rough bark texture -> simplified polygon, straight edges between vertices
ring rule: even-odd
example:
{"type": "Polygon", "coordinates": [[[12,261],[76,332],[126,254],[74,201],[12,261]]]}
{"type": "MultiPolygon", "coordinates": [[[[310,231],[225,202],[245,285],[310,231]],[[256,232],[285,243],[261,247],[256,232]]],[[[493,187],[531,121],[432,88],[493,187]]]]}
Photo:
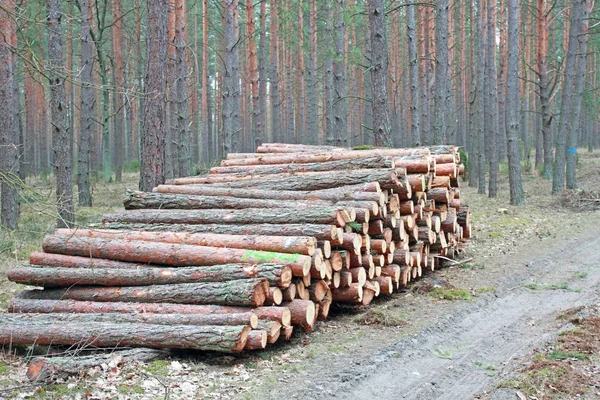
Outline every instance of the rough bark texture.
{"type": "Polygon", "coordinates": [[[178,164],[177,170],[180,176],[186,176],[190,174],[190,165],[191,161],[190,144],[191,139],[189,128],[190,123],[188,105],[188,81],[187,83],[188,70],[186,50],[186,17],[185,0],[175,0],[175,66],[176,74],[175,85],[177,97],[176,98],[176,118],[175,135],[178,159],[173,161],[178,164]]]}
{"type": "Polygon", "coordinates": [[[14,282],[31,286],[52,287],[67,287],[77,285],[120,286],[164,285],[169,284],[211,282],[222,282],[230,280],[261,278],[267,279],[271,285],[285,287],[289,286],[292,276],[291,270],[286,266],[274,264],[253,265],[249,264],[231,264],[200,267],[162,268],[152,266],[134,269],[105,269],[22,266],[9,269],[7,273],[8,279],[14,282]]]}
{"type": "Polygon", "coordinates": [[[166,243],[196,245],[202,246],[247,249],[285,253],[295,253],[307,255],[313,255],[318,241],[313,237],[302,236],[290,237],[275,236],[245,235],[205,234],[167,232],[123,231],[87,229],[59,229],[54,233],[59,235],[126,240],[137,240],[166,243]]]}
{"type": "Polygon", "coordinates": [[[48,58],[49,66],[48,77],[50,89],[50,97],[52,124],[52,143],[54,154],[54,169],[57,182],[56,191],[58,214],[57,227],[70,227],[74,222],[74,209],[72,191],[72,156],[70,150],[71,135],[68,120],[68,106],[66,101],[65,78],[61,71],[64,69],[62,40],[60,0],[47,0],[48,50],[48,58]]]}
{"type": "Polygon", "coordinates": [[[519,205],[523,203],[524,199],[524,195],[521,178],[520,153],[518,140],[519,130],[519,83],[518,68],[519,62],[518,39],[519,14],[518,5],[518,0],[508,0],[508,52],[507,69],[506,106],[506,124],[508,132],[508,152],[509,168],[510,200],[512,205],[519,205]]]}
{"type": "Polygon", "coordinates": [[[40,383],[46,381],[51,381],[59,379],[66,379],[72,376],[77,376],[95,367],[99,367],[103,364],[108,364],[116,359],[123,363],[148,362],[166,358],[170,355],[169,351],[154,349],[138,348],[140,349],[132,349],[118,350],[105,354],[97,354],[82,356],[36,357],[29,362],[27,373],[27,378],[32,382],[40,383]]]}
{"type": "Polygon", "coordinates": [[[410,105],[411,127],[410,133],[411,137],[410,141],[413,145],[418,146],[421,144],[420,133],[420,121],[419,92],[418,73],[417,68],[418,64],[417,53],[417,40],[415,31],[416,21],[416,14],[417,4],[409,4],[407,8],[407,28],[409,72],[410,88],[410,105]]]}
{"type": "Polygon", "coordinates": [[[165,167],[166,129],[165,125],[166,117],[166,69],[168,48],[167,19],[169,4],[168,0],[148,0],[147,51],[147,65],[145,83],[145,94],[143,114],[143,124],[141,142],[141,171],[139,188],[143,191],[149,191],[158,185],[163,183],[165,179],[165,167]]]}
{"type": "Polygon", "coordinates": [[[4,314],[0,318],[0,345],[17,344],[64,345],[92,345],[98,347],[117,347],[121,346],[163,348],[175,348],[232,352],[238,352],[243,350],[250,327],[246,326],[201,326],[179,325],[161,325],[130,323],[115,324],[111,323],[98,323],[54,322],[51,318],[34,321],[21,319],[19,315],[4,314]]]}
{"type": "Polygon", "coordinates": [[[64,289],[35,290],[20,292],[19,297],[25,299],[54,300],[68,300],[114,302],[161,303],[170,303],[216,305],[246,306],[253,307],[261,306],[265,299],[264,286],[267,280],[261,279],[245,279],[222,282],[200,283],[189,283],[165,285],[135,286],[109,287],[77,286],[64,289]]]}
{"type": "MultiPolygon", "coordinates": [[[[267,198],[261,199],[251,199],[222,196],[210,196],[177,194],[138,192],[129,191],[126,195],[124,202],[125,209],[226,209],[265,208],[295,208],[332,206],[333,202],[329,201],[307,200],[303,201],[271,200],[267,198]]],[[[166,189],[163,185],[159,190],[166,189]]]]}
{"type": "Polygon", "coordinates": [[[241,132],[240,118],[239,114],[240,106],[239,59],[238,48],[238,11],[238,0],[224,0],[224,25],[223,29],[225,52],[223,57],[224,69],[223,87],[221,92],[222,98],[222,109],[224,144],[224,154],[239,151],[239,139],[241,132]]]}
{"type": "Polygon", "coordinates": [[[96,112],[95,91],[93,87],[93,47],[92,38],[90,32],[90,21],[92,17],[91,7],[89,0],[80,0],[81,21],[81,87],[80,135],[79,142],[77,181],[78,189],[78,202],[79,206],[92,207],[92,200],[90,186],[90,142],[97,126],[96,120],[94,120],[96,112]]]}
{"type": "Polygon", "coordinates": [[[290,267],[295,274],[303,274],[308,271],[312,258],[297,254],[290,254],[239,249],[234,249],[138,241],[127,241],[110,239],[80,238],[71,238],[55,235],[45,237],[43,244],[44,251],[54,253],[70,255],[95,257],[123,261],[162,264],[174,266],[202,266],[232,263],[256,263],[263,264],[280,262],[290,267]]]}
{"type": "Polygon", "coordinates": [[[224,234],[242,235],[251,234],[278,236],[309,236],[314,237],[319,240],[334,240],[337,236],[337,227],[333,225],[301,224],[264,224],[230,225],[209,224],[197,225],[175,224],[153,224],[131,223],[107,223],[102,226],[108,229],[139,230],[160,232],[160,231],[183,232],[224,234]]]}
{"type": "Polygon", "coordinates": [[[299,223],[332,224],[344,226],[343,220],[340,215],[341,211],[335,207],[297,210],[287,208],[283,209],[253,209],[255,208],[236,210],[192,210],[188,211],[172,210],[136,210],[123,213],[104,215],[102,219],[104,223],[109,222],[160,223],[183,224],[251,224],[272,223],[276,224],[299,223]]]}
{"type": "Polygon", "coordinates": [[[387,89],[388,55],[385,20],[385,4],[384,0],[368,0],[369,25],[371,52],[371,64],[370,68],[372,90],[373,128],[376,146],[392,147],[391,127],[388,112],[388,102],[387,89]]]}
{"type": "Polygon", "coordinates": [[[30,264],[32,265],[71,268],[80,268],[109,269],[113,268],[118,269],[135,269],[150,266],[146,264],[139,264],[117,261],[102,259],[98,259],[87,257],[70,256],[59,254],[55,254],[39,252],[33,252],[30,256],[30,264]]]}
{"type": "Polygon", "coordinates": [[[18,138],[16,134],[15,123],[12,113],[11,106],[15,100],[14,95],[12,81],[16,76],[16,71],[13,71],[13,66],[11,48],[14,44],[10,40],[9,32],[16,30],[13,16],[7,14],[16,12],[14,0],[5,0],[0,8],[0,32],[7,32],[0,37],[0,83],[0,102],[2,106],[0,110],[0,198],[1,205],[0,210],[0,227],[7,229],[15,229],[19,214],[19,196],[16,185],[8,176],[17,176],[18,170],[17,150],[18,138]]]}
{"type": "Polygon", "coordinates": [[[434,115],[432,127],[433,131],[432,144],[442,144],[446,143],[447,137],[447,127],[448,121],[447,117],[448,109],[448,103],[450,95],[450,87],[448,71],[448,16],[449,4],[448,0],[436,0],[435,30],[435,94],[434,115]]]}

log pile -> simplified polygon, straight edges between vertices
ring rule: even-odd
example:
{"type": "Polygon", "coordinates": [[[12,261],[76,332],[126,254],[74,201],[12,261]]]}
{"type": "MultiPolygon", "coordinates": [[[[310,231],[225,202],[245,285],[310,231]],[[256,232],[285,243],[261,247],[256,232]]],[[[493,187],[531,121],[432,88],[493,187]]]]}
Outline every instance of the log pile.
{"type": "Polygon", "coordinates": [[[206,175],[173,179],[155,188],[152,193],[128,192],[124,201],[125,211],[103,216],[101,225],[86,229],[61,229],[43,239],[43,252],[32,253],[29,264],[8,270],[9,280],[41,288],[22,292],[9,303],[9,313],[0,316],[0,343],[21,343],[199,349],[232,352],[265,348],[269,344],[289,339],[294,329],[310,333],[317,321],[327,319],[332,302],[367,305],[377,296],[389,295],[459,254],[471,233],[469,209],[461,203],[458,177],[464,172],[456,146],[403,149],[350,150],[341,148],[271,143],[260,146],[254,154],[231,154],[206,175]]]}

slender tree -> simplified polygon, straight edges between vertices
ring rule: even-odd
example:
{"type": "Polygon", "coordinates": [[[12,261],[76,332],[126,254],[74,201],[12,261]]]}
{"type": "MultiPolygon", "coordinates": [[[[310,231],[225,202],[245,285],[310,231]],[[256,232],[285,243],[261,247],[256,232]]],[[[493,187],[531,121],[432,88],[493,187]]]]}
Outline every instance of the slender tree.
{"type": "Polygon", "coordinates": [[[48,56],[49,70],[47,74],[49,82],[52,123],[52,143],[54,154],[54,168],[57,181],[56,191],[58,210],[58,218],[57,223],[58,227],[71,227],[74,222],[74,210],[72,194],[72,160],[70,148],[71,138],[68,121],[68,106],[66,102],[66,95],[62,40],[60,0],[47,0],[48,56]]]}
{"type": "Polygon", "coordinates": [[[223,57],[224,66],[224,74],[222,95],[223,107],[222,116],[223,120],[224,148],[225,155],[230,152],[235,152],[239,151],[239,139],[241,131],[239,121],[240,102],[239,97],[240,89],[239,78],[238,31],[236,26],[238,19],[238,0],[224,0],[224,35],[225,53],[223,57]]]}
{"type": "Polygon", "coordinates": [[[267,95],[267,75],[266,56],[267,52],[266,33],[266,1],[262,1],[260,5],[260,14],[259,21],[260,27],[259,42],[258,63],[259,73],[258,77],[259,81],[258,94],[258,101],[254,103],[255,109],[255,126],[254,135],[255,141],[254,145],[257,146],[261,145],[264,139],[266,132],[266,125],[267,117],[266,113],[267,95]]]}
{"type": "Polygon", "coordinates": [[[175,130],[176,144],[178,147],[177,155],[178,159],[174,161],[178,164],[177,169],[179,176],[186,176],[190,175],[190,143],[191,139],[189,129],[190,122],[188,104],[188,83],[187,79],[188,73],[186,33],[186,12],[184,0],[175,0],[175,62],[176,76],[175,80],[176,94],[176,115],[175,119],[176,123],[175,130]]]}
{"type": "Polygon", "coordinates": [[[167,21],[169,5],[168,0],[147,0],[148,13],[147,34],[147,63],[145,83],[145,93],[143,125],[141,143],[141,159],[140,190],[149,191],[157,185],[164,183],[165,177],[165,145],[166,135],[165,126],[166,114],[165,103],[167,86],[166,85],[166,68],[168,48],[168,30],[167,21]]]}
{"type": "Polygon", "coordinates": [[[419,85],[418,69],[417,46],[417,41],[415,29],[416,21],[416,13],[417,5],[413,3],[408,5],[407,10],[407,27],[408,49],[408,55],[410,82],[411,126],[411,143],[419,147],[421,143],[420,128],[419,85]]]}
{"type": "Polygon", "coordinates": [[[347,83],[345,67],[345,60],[346,56],[344,42],[346,29],[345,16],[345,0],[335,0],[334,11],[334,41],[335,57],[333,63],[334,94],[333,113],[334,119],[333,123],[334,137],[338,146],[346,146],[348,139],[348,112],[347,83]]]}
{"type": "Polygon", "coordinates": [[[477,31],[481,33],[477,40],[477,80],[476,103],[477,113],[477,145],[478,149],[477,158],[477,167],[479,180],[478,183],[478,193],[485,194],[486,190],[485,157],[485,102],[484,98],[486,94],[484,90],[485,72],[485,35],[483,30],[486,11],[484,0],[475,0],[477,7],[477,31]]]}
{"type": "Polygon", "coordinates": [[[449,5],[448,0],[436,0],[436,7],[435,32],[435,44],[436,48],[435,65],[435,96],[432,144],[439,144],[446,143],[447,137],[447,126],[448,122],[447,118],[449,94],[448,55],[448,13],[449,5]]]}
{"type": "Polygon", "coordinates": [[[78,164],[78,173],[77,178],[79,205],[90,207],[92,206],[92,198],[90,188],[90,141],[97,128],[97,123],[95,119],[96,110],[95,91],[93,84],[93,66],[94,62],[93,53],[93,45],[90,33],[91,8],[89,0],[79,0],[79,4],[81,16],[81,62],[80,81],[81,89],[80,126],[78,164]]]}
{"type": "Polygon", "coordinates": [[[15,44],[11,42],[11,37],[8,33],[16,29],[14,17],[15,9],[14,0],[0,0],[0,32],[4,33],[0,37],[0,105],[0,146],[0,194],[1,198],[0,219],[0,228],[12,229],[16,227],[19,214],[19,196],[14,178],[18,176],[18,164],[17,151],[18,139],[11,106],[16,99],[14,98],[13,81],[17,75],[13,69],[12,50],[15,44]]]}
{"type": "Polygon", "coordinates": [[[309,48],[310,46],[307,74],[307,119],[308,143],[315,145],[319,143],[318,111],[318,87],[319,79],[317,73],[317,48],[318,44],[317,21],[317,15],[316,0],[309,0],[309,48]]]}
{"type": "Polygon", "coordinates": [[[520,154],[518,143],[519,137],[519,110],[520,106],[519,95],[519,80],[518,71],[519,61],[518,35],[519,17],[518,0],[508,0],[508,51],[506,84],[506,122],[508,130],[508,152],[509,170],[510,202],[514,205],[518,205],[523,204],[524,196],[521,179],[520,154]]]}
{"type": "Polygon", "coordinates": [[[112,0],[112,13],[113,23],[112,27],[113,63],[113,74],[115,89],[112,94],[114,101],[114,108],[113,112],[114,116],[113,132],[114,142],[114,160],[115,180],[119,183],[122,179],[122,173],[125,151],[125,120],[124,109],[125,105],[124,100],[124,83],[123,44],[122,40],[123,32],[122,7],[122,0],[112,0]]]}

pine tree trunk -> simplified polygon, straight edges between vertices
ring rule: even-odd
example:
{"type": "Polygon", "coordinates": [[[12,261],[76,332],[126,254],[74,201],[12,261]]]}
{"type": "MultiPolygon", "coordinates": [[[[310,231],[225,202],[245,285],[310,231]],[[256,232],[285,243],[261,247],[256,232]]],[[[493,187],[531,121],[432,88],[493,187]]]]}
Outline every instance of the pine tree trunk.
{"type": "Polygon", "coordinates": [[[436,0],[435,38],[436,53],[435,72],[435,96],[433,126],[433,135],[431,143],[435,145],[441,144],[445,144],[447,140],[447,126],[448,122],[447,117],[450,86],[448,81],[449,77],[448,72],[448,17],[449,5],[448,0],[436,0]]]}
{"type": "Polygon", "coordinates": [[[124,157],[125,147],[124,102],[123,94],[125,89],[124,84],[123,46],[122,39],[123,24],[122,15],[122,0],[112,0],[112,16],[113,20],[112,31],[113,63],[113,77],[116,90],[112,94],[114,101],[115,109],[113,110],[114,126],[113,134],[114,140],[114,158],[115,182],[121,182],[124,157]]]}
{"type": "Polygon", "coordinates": [[[175,145],[178,147],[177,158],[174,162],[178,165],[177,171],[179,176],[186,176],[190,175],[190,145],[191,139],[189,130],[188,87],[187,77],[188,73],[188,68],[186,56],[186,20],[187,16],[184,0],[175,0],[175,64],[176,76],[175,80],[176,96],[176,114],[175,118],[176,124],[174,132],[176,141],[175,145]]]}
{"type": "Polygon", "coordinates": [[[269,76],[271,100],[271,138],[275,141],[281,142],[283,137],[281,119],[281,102],[279,94],[279,40],[279,15],[278,17],[279,6],[278,2],[272,2],[270,9],[270,56],[270,76],[269,76]]]}
{"type": "Polygon", "coordinates": [[[485,134],[486,130],[485,117],[485,103],[484,98],[486,94],[484,90],[485,74],[485,41],[484,39],[486,35],[483,30],[485,15],[485,11],[484,0],[475,0],[477,3],[477,30],[479,33],[477,41],[477,88],[476,96],[477,122],[477,145],[478,149],[477,160],[477,167],[479,179],[478,186],[478,194],[485,194],[486,190],[485,155],[485,134]]]}
{"type": "Polygon", "coordinates": [[[266,53],[267,55],[266,32],[266,2],[261,2],[260,7],[260,31],[258,57],[259,79],[258,96],[257,103],[254,104],[255,108],[255,116],[254,146],[259,146],[264,142],[267,131],[267,92],[268,72],[266,53]]]}
{"type": "Polygon", "coordinates": [[[489,163],[489,177],[488,196],[493,198],[497,196],[497,176],[499,168],[498,157],[498,144],[499,140],[498,123],[498,106],[497,95],[498,91],[497,87],[496,60],[496,4],[495,0],[488,0],[487,5],[487,15],[486,40],[487,44],[486,59],[486,107],[486,141],[488,145],[489,163]]]}
{"type": "Polygon", "coordinates": [[[508,153],[509,169],[510,201],[512,205],[519,205],[523,203],[524,197],[521,178],[520,157],[520,152],[518,143],[519,133],[519,78],[518,74],[519,58],[518,39],[519,13],[518,0],[508,0],[508,51],[506,85],[506,123],[508,131],[508,153]]]}
{"type": "Polygon", "coordinates": [[[74,209],[72,191],[72,160],[70,148],[71,136],[68,123],[68,107],[66,103],[65,78],[61,73],[64,68],[62,42],[60,0],[47,0],[48,12],[48,59],[50,67],[48,74],[51,98],[52,132],[52,141],[54,152],[54,168],[57,181],[56,191],[58,210],[58,218],[57,223],[58,227],[70,227],[74,222],[74,209]]]}
{"type": "Polygon", "coordinates": [[[348,111],[347,84],[345,66],[345,62],[346,56],[344,42],[346,29],[345,18],[345,0],[334,0],[334,40],[335,58],[333,61],[333,87],[334,91],[333,96],[334,101],[332,110],[334,119],[333,124],[334,135],[336,142],[336,146],[346,147],[348,139],[348,134],[347,130],[348,126],[348,111]]]}
{"type": "Polygon", "coordinates": [[[147,95],[144,102],[143,128],[141,142],[141,159],[140,190],[149,191],[154,187],[165,182],[165,151],[167,134],[165,125],[166,117],[165,101],[166,89],[166,72],[165,67],[167,63],[167,30],[168,0],[148,0],[147,56],[147,65],[145,82],[146,86],[145,91],[147,95]]]}
{"type": "Polygon", "coordinates": [[[417,5],[411,3],[407,8],[407,27],[408,49],[408,57],[410,81],[411,125],[411,143],[415,146],[420,146],[421,142],[421,138],[420,133],[421,129],[420,124],[420,106],[419,102],[420,98],[419,89],[419,85],[418,68],[419,62],[417,58],[417,41],[415,28],[416,22],[416,13],[417,5]]]}
{"type": "Polygon", "coordinates": [[[12,113],[12,106],[15,101],[12,81],[17,78],[17,71],[13,71],[12,52],[11,47],[17,44],[10,41],[8,33],[17,29],[12,15],[15,11],[15,0],[9,0],[2,3],[0,10],[0,32],[6,33],[0,40],[0,97],[0,134],[0,180],[1,184],[0,191],[1,200],[0,215],[0,223],[3,228],[10,229],[16,228],[19,214],[19,197],[16,179],[18,171],[17,147],[18,143],[18,138],[16,134],[16,125],[12,113]]]}

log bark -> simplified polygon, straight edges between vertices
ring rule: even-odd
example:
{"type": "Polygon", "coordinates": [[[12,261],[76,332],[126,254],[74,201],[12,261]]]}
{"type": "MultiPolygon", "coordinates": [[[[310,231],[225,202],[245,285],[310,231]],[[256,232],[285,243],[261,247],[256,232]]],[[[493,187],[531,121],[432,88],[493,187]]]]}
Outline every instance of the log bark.
{"type": "Polygon", "coordinates": [[[8,279],[14,282],[31,286],[52,287],[67,287],[75,285],[124,286],[164,285],[184,283],[221,282],[240,279],[263,278],[267,280],[271,286],[288,287],[292,279],[291,269],[283,265],[273,264],[229,264],[202,267],[161,268],[148,266],[135,269],[105,269],[83,268],[43,267],[22,266],[9,269],[7,273],[8,279]]]}
{"type": "Polygon", "coordinates": [[[387,156],[398,157],[421,154],[428,155],[430,150],[423,148],[419,149],[381,149],[354,151],[347,151],[316,153],[302,153],[280,154],[250,154],[246,155],[242,153],[236,154],[237,159],[229,159],[221,161],[221,166],[261,165],[304,163],[309,163],[333,161],[362,158],[376,156],[387,156]]]}
{"type": "Polygon", "coordinates": [[[309,300],[301,300],[297,299],[291,302],[286,302],[282,303],[282,306],[286,307],[290,310],[291,314],[291,323],[294,325],[304,325],[309,324],[313,322],[316,314],[315,303],[309,300]]]}
{"type": "Polygon", "coordinates": [[[229,196],[213,196],[178,193],[161,193],[129,191],[123,201],[125,209],[228,209],[267,208],[327,207],[332,205],[332,201],[324,200],[297,200],[293,201],[285,200],[279,200],[264,198],[240,198],[229,196]]]}
{"type": "Polygon", "coordinates": [[[169,351],[156,349],[140,348],[135,349],[129,349],[119,350],[104,354],[98,354],[83,356],[36,357],[29,362],[26,375],[29,381],[36,383],[46,382],[61,379],[66,379],[71,376],[77,376],[91,369],[117,360],[121,363],[132,363],[149,362],[166,358],[170,355],[169,351]]]}
{"type": "MultiPolygon", "coordinates": [[[[281,177],[275,177],[263,179],[245,180],[233,182],[223,182],[210,184],[211,187],[231,188],[255,188],[265,190],[316,191],[326,189],[330,189],[345,186],[349,181],[355,184],[364,183],[377,182],[385,189],[402,187],[402,182],[397,178],[405,176],[405,169],[401,168],[394,168],[392,169],[370,169],[362,170],[315,172],[302,173],[281,177]]],[[[198,184],[202,184],[203,178],[190,178],[184,183],[180,183],[185,185],[198,184]]]]}
{"type": "Polygon", "coordinates": [[[108,302],[166,303],[195,304],[208,304],[257,307],[263,304],[266,296],[265,289],[266,279],[247,279],[213,283],[190,283],[166,285],[108,287],[78,286],[65,289],[33,290],[19,293],[19,297],[23,299],[54,300],[66,299],[71,300],[108,302]]]}
{"type": "Polygon", "coordinates": [[[247,311],[242,313],[218,314],[210,314],[206,315],[198,314],[169,314],[147,313],[53,313],[20,313],[20,321],[31,321],[34,323],[38,320],[51,319],[56,322],[93,323],[132,323],[162,325],[193,325],[204,326],[208,325],[215,326],[223,325],[228,326],[248,325],[253,329],[257,328],[259,324],[259,319],[256,314],[251,311],[247,311]]]}
{"type": "Polygon", "coordinates": [[[270,344],[275,343],[279,337],[282,326],[282,324],[276,321],[270,321],[262,320],[259,324],[259,329],[266,331],[267,335],[267,343],[270,344]]]}
{"type": "Polygon", "coordinates": [[[363,287],[356,283],[352,283],[351,285],[345,288],[340,288],[332,290],[333,301],[337,302],[348,303],[359,303],[362,301],[363,293],[363,287]]]}
{"type": "Polygon", "coordinates": [[[324,299],[326,295],[329,290],[329,286],[325,282],[324,280],[319,280],[312,284],[308,289],[310,295],[310,299],[316,303],[320,303],[324,299]]]}
{"type": "Polygon", "coordinates": [[[259,307],[251,310],[256,314],[260,321],[261,320],[278,321],[284,326],[290,326],[292,322],[292,315],[290,309],[286,306],[271,306],[267,307],[259,307]]]}
{"type": "Polygon", "coordinates": [[[313,255],[318,241],[313,237],[306,236],[300,237],[266,236],[258,235],[237,235],[164,232],[127,231],[92,229],[57,229],[54,234],[65,236],[100,238],[126,240],[136,240],[165,243],[195,245],[213,247],[220,247],[256,250],[283,253],[294,253],[308,255],[313,255]]]}
{"type": "Polygon", "coordinates": [[[250,235],[254,234],[264,236],[307,236],[316,238],[318,240],[337,240],[338,232],[338,227],[334,225],[302,224],[260,224],[238,225],[207,224],[203,225],[177,224],[155,224],[133,223],[105,223],[102,227],[107,229],[126,230],[139,230],[155,232],[163,231],[176,232],[207,233],[239,235],[250,235]]]}
{"type": "Polygon", "coordinates": [[[33,252],[30,256],[30,264],[37,266],[59,267],[68,268],[81,268],[104,269],[134,269],[152,267],[154,265],[140,264],[96,258],[73,256],[40,252],[33,252]]]}
{"type": "Polygon", "coordinates": [[[187,211],[175,210],[137,210],[120,213],[103,215],[102,223],[118,222],[141,223],[184,224],[260,224],[264,223],[279,224],[296,223],[331,224],[343,227],[346,223],[352,221],[347,210],[341,210],[335,207],[328,208],[288,209],[262,209],[222,210],[191,210],[187,211]]]}
{"type": "Polygon", "coordinates": [[[282,263],[291,268],[294,275],[301,276],[305,275],[310,270],[311,257],[297,254],[290,254],[238,249],[233,249],[149,242],[143,241],[132,241],[86,238],[69,238],[62,236],[54,235],[45,237],[43,244],[44,251],[52,253],[80,256],[86,256],[123,261],[170,265],[175,266],[200,266],[233,263],[282,263]]]}
{"type": "Polygon", "coordinates": [[[162,193],[178,193],[182,194],[241,198],[249,199],[292,200],[317,200],[332,201],[351,200],[382,201],[381,187],[371,182],[364,184],[341,186],[337,188],[313,191],[307,191],[272,190],[254,189],[223,188],[212,185],[160,185],[153,189],[153,192],[162,193]]]}
{"type": "Polygon", "coordinates": [[[69,346],[76,345],[93,345],[97,347],[119,347],[123,346],[159,348],[177,348],[210,351],[233,352],[239,352],[243,350],[250,330],[250,326],[203,326],[181,325],[161,325],[130,323],[96,323],[56,322],[51,319],[25,320],[18,314],[3,314],[0,318],[0,345],[18,344],[63,345],[69,346]]]}
{"type": "Polygon", "coordinates": [[[387,156],[372,157],[315,163],[293,164],[263,165],[244,166],[222,167],[214,167],[210,169],[209,174],[268,174],[291,173],[315,171],[333,171],[363,169],[371,169],[394,168],[394,164],[391,157],[387,156]]]}

